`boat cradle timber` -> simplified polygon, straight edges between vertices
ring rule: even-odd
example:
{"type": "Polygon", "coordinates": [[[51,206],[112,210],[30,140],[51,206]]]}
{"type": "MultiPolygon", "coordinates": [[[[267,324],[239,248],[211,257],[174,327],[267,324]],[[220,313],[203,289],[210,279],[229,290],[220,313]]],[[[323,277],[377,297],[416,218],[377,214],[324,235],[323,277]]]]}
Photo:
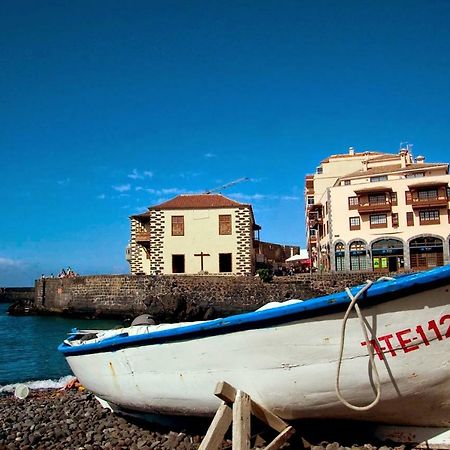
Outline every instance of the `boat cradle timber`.
{"type": "Polygon", "coordinates": [[[309,418],[362,420],[388,424],[442,427],[450,427],[450,265],[423,272],[404,275],[305,301],[290,301],[274,306],[270,304],[256,311],[220,319],[191,323],[133,326],[116,330],[96,331],[87,336],[77,329],[58,347],[81,383],[116,410],[127,412],[199,416],[213,416],[220,402],[212,395],[217,382],[223,380],[248,393],[256,401],[280,417],[287,420],[309,418]],[[347,310],[348,319],[343,327],[344,312],[356,302],[360,307],[361,317],[347,310]],[[362,323],[367,331],[367,338],[360,328],[362,323]],[[343,402],[337,397],[336,384],[342,398],[343,402]],[[360,297],[352,301],[358,292],[360,297]]]}

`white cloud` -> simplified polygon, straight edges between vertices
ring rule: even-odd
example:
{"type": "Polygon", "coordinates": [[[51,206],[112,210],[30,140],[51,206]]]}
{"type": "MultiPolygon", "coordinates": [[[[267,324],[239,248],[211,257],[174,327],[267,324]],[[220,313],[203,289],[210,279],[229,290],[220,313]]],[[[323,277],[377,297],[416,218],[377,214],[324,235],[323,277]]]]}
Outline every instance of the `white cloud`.
{"type": "Polygon", "coordinates": [[[131,189],[131,185],[129,184],[126,184],[122,185],[112,186],[113,189],[119,192],[126,192],[130,190],[131,189]]]}
{"type": "Polygon", "coordinates": [[[135,180],[139,179],[143,179],[146,177],[150,178],[153,177],[154,173],[151,171],[145,171],[141,172],[137,170],[139,169],[134,168],[130,174],[128,174],[128,178],[134,179],[135,180]]]}
{"type": "Polygon", "coordinates": [[[198,177],[201,174],[198,172],[186,171],[188,172],[182,172],[176,175],[173,175],[173,178],[180,177],[178,178],[186,179],[190,179],[198,177]]]}
{"type": "Polygon", "coordinates": [[[66,178],[64,179],[58,180],[57,183],[58,185],[63,186],[68,185],[70,182],[71,181],[70,178],[66,178]]]}
{"type": "Polygon", "coordinates": [[[204,153],[204,157],[208,159],[214,158],[218,156],[217,155],[213,153],[209,153],[209,152],[205,154],[204,153]]]}
{"type": "Polygon", "coordinates": [[[133,169],[132,173],[128,174],[128,178],[135,179],[143,179],[143,176],[138,173],[137,169],[133,169]]]}
{"type": "Polygon", "coordinates": [[[237,193],[233,193],[228,195],[230,197],[241,200],[246,201],[267,199],[266,195],[255,193],[257,194],[250,194],[237,193]]]}
{"type": "Polygon", "coordinates": [[[149,188],[143,189],[148,193],[160,196],[163,195],[168,195],[172,194],[173,195],[186,193],[189,192],[185,189],[178,188],[174,187],[170,188],[165,188],[157,189],[149,188]]]}
{"type": "Polygon", "coordinates": [[[96,198],[102,200],[106,198],[106,195],[104,194],[100,194],[99,196],[98,194],[96,198]]]}
{"type": "Polygon", "coordinates": [[[166,194],[179,194],[187,192],[185,191],[187,190],[176,188],[164,188],[159,191],[159,192],[165,195],[166,194]]]}
{"type": "Polygon", "coordinates": [[[23,263],[21,261],[8,258],[0,257],[0,267],[22,267],[23,265],[23,263]]]}
{"type": "Polygon", "coordinates": [[[253,194],[233,193],[228,195],[228,196],[239,200],[246,201],[272,200],[296,201],[300,200],[300,197],[294,196],[285,195],[263,194],[257,193],[253,194]]]}

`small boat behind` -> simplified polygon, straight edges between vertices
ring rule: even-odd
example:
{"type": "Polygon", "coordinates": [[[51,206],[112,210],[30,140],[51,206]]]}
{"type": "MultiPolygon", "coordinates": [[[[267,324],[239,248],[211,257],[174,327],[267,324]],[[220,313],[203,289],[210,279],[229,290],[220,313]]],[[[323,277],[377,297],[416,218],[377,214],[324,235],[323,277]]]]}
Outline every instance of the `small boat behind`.
{"type": "Polygon", "coordinates": [[[450,265],[428,271],[381,280],[338,293],[304,301],[293,301],[267,306],[257,311],[209,321],[159,325],[143,324],[115,330],[82,332],[76,330],[59,347],[80,382],[114,409],[125,412],[199,416],[213,416],[220,402],[212,393],[217,383],[223,380],[246,392],[256,401],[283,419],[351,419],[398,425],[450,427],[450,265]]]}

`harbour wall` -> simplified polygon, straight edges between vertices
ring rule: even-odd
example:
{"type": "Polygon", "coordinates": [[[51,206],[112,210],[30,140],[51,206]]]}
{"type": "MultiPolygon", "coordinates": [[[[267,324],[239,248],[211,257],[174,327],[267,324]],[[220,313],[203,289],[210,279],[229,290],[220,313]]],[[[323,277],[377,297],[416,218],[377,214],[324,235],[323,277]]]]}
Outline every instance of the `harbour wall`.
{"type": "Polygon", "coordinates": [[[306,299],[342,290],[346,287],[362,283],[368,278],[374,279],[374,273],[343,273],[339,274],[304,274],[287,277],[277,277],[270,283],[266,283],[257,277],[197,276],[100,275],[69,278],[45,278],[36,281],[34,305],[37,313],[46,313],[78,315],[89,317],[108,317],[131,318],[144,313],[149,313],[159,322],[169,322],[187,320],[201,320],[225,316],[235,313],[253,310],[271,301],[282,301],[290,299],[306,299]]]}
{"type": "Polygon", "coordinates": [[[25,300],[32,301],[35,297],[35,289],[32,287],[24,287],[6,288],[2,287],[0,290],[0,303],[13,303],[20,300],[25,300]]]}

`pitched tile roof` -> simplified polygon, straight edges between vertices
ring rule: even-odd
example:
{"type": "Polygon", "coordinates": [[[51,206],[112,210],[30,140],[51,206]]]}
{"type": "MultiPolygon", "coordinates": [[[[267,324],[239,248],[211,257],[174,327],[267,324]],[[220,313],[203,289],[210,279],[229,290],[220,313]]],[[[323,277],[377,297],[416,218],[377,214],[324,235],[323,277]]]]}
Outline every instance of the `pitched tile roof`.
{"type": "Polygon", "coordinates": [[[148,209],[154,210],[173,209],[202,209],[219,208],[242,207],[249,207],[250,205],[237,202],[226,197],[220,194],[182,194],[172,199],[157,205],[152,206],[148,209]]]}

